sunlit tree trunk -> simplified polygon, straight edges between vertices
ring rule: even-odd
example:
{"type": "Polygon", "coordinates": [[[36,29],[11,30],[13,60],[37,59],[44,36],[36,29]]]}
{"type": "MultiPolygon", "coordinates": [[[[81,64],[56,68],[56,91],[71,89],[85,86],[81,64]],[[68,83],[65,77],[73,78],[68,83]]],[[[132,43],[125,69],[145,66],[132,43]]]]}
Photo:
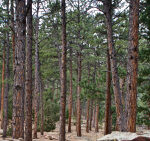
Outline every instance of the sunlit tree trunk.
{"type": "Polygon", "coordinates": [[[14,84],[13,103],[13,119],[12,123],[13,127],[13,138],[23,138],[24,136],[24,101],[25,83],[25,49],[26,31],[26,27],[25,8],[25,0],[16,0],[16,37],[15,56],[14,75],[14,84]]]}
{"type": "Polygon", "coordinates": [[[126,105],[126,109],[127,123],[126,121],[127,127],[127,131],[132,132],[136,132],[136,115],[137,97],[137,86],[138,68],[138,39],[139,21],[139,0],[130,0],[129,9],[129,42],[128,53],[127,70],[127,88],[126,105]]]}
{"type": "Polygon", "coordinates": [[[27,3],[28,7],[29,5],[29,10],[27,14],[27,33],[26,50],[26,73],[25,90],[25,141],[32,141],[32,107],[31,109],[32,105],[32,25],[33,27],[32,22],[32,0],[28,0],[27,3]]]}
{"type": "Polygon", "coordinates": [[[67,46],[66,35],[66,15],[65,10],[66,12],[65,7],[66,5],[65,0],[62,0],[61,2],[61,6],[62,22],[62,48],[61,69],[61,86],[60,101],[60,126],[59,141],[65,141],[65,122],[66,118],[65,117],[66,101],[66,59],[67,49],[66,44],[67,46]]]}

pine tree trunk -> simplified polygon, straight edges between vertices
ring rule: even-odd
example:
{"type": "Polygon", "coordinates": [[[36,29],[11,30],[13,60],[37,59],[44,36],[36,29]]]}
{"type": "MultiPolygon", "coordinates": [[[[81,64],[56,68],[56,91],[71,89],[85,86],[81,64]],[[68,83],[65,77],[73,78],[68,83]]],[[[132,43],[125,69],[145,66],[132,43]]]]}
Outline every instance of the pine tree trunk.
{"type": "Polygon", "coordinates": [[[87,109],[86,114],[87,112],[86,119],[86,132],[89,133],[89,115],[90,103],[90,99],[88,99],[87,102],[87,109]]]}
{"type": "Polygon", "coordinates": [[[41,109],[41,129],[40,130],[42,136],[44,133],[44,113],[43,100],[43,89],[42,82],[41,80],[40,89],[40,95],[41,109]]]}
{"type": "MultiPolygon", "coordinates": [[[[87,102],[86,116],[86,132],[89,133],[89,115],[90,103],[90,99],[88,99],[87,102]]],[[[90,66],[88,62],[88,83],[90,83],[90,66]]]]}
{"type": "MultiPolygon", "coordinates": [[[[76,125],[77,135],[79,138],[81,135],[81,103],[80,98],[81,88],[80,86],[81,78],[82,62],[81,58],[82,54],[82,52],[81,54],[82,48],[80,47],[80,43],[79,46],[79,50],[77,52],[77,68],[78,66],[77,71],[77,114],[76,112],[77,117],[77,121],[76,125]]],[[[79,27],[80,27],[80,1],[78,0],[78,14],[77,19],[79,27]]],[[[78,39],[80,39],[80,29],[78,32],[78,39]]]]}
{"type": "Polygon", "coordinates": [[[127,131],[132,132],[136,132],[136,115],[137,97],[137,84],[138,66],[138,38],[139,20],[139,0],[130,0],[129,9],[129,42],[128,53],[127,70],[127,93],[126,102],[127,122],[126,120],[127,127],[127,131]]]}
{"type": "Polygon", "coordinates": [[[31,109],[32,105],[32,25],[33,27],[32,22],[32,0],[28,0],[27,3],[28,6],[29,4],[29,10],[27,14],[27,37],[26,48],[27,46],[26,51],[26,73],[25,90],[25,141],[32,141],[32,107],[31,109]]]}
{"type": "Polygon", "coordinates": [[[96,114],[95,116],[96,112],[96,105],[94,105],[93,114],[92,127],[95,127],[95,118],[96,114]]]}
{"type": "Polygon", "coordinates": [[[118,73],[116,58],[115,59],[116,55],[113,41],[113,37],[112,22],[112,0],[106,0],[103,2],[104,6],[104,11],[106,18],[107,34],[107,39],[109,51],[111,65],[112,79],[113,83],[113,87],[115,99],[116,108],[117,120],[116,124],[117,130],[122,131],[124,130],[124,120],[123,107],[121,94],[120,89],[118,73]]]}
{"type": "Polygon", "coordinates": [[[14,19],[14,0],[11,0],[11,10],[10,8],[11,12],[11,30],[12,36],[11,34],[12,42],[13,56],[13,69],[14,71],[15,59],[15,32],[14,19]]]}
{"type": "Polygon", "coordinates": [[[108,50],[107,52],[107,68],[106,83],[106,95],[105,110],[105,124],[104,131],[104,135],[110,134],[111,132],[111,94],[110,90],[111,86],[111,73],[110,58],[108,50]]]}
{"type": "Polygon", "coordinates": [[[9,33],[7,33],[7,42],[6,57],[6,72],[5,70],[6,74],[5,72],[5,78],[6,82],[5,86],[4,101],[4,112],[3,127],[3,137],[6,137],[7,130],[8,120],[8,101],[9,87],[9,50],[10,46],[9,41],[9,33]]]}
{"type": "Polygon", "coordinates": [[[72,110],[72,48],[70,48],[70,89],[69,102],[69,115],[68,128],[68,132],[71,132],[71,124],[72,110]]]}
{"type": "Polygon", "coordinates": [[[3,112],[4,108],[3,110],[4,102],[4,94],[5,86],[4,82],[5,78],[5,50],[6,46],[5,48],[6,44],[4,42],[3,53],[3,57],[2,70],[2,82],[1,95],[1,104],[0,117],[0,128],[2,128],[3,116],[3,112]]]}
{"type": "MultiPolygon", "coordinates": [[[[7,38],[6,36],[7,39],[6,44],[7,42],[6,55],[6,66],[5,77],[6,83],[5,81],[5,86],[4,101],[4,112],[3,127],[3,137],[6,137],[7,130],[8,120],[8,101],[9,87],[9,53],[10,47],[9,38],[9,34],[8,30],[6,34],[7,38]]],[[[9,0],[7,3],[7,12],[9,16],[9,0]]],[[[9,25],[9,21],[8,19],[8,23],[7,28],[9,25]]]]}
{"type": "Polygon", "coordinates": [[[39,43],[38,37],[39,39],[38,35],[39,37],[39,11],[40,5],[39,7],[40,0],[38,0],[37,3],[36,18],[36,26],[35,24],[36,28],[35,26],[36,31],[35,36],[36,41],[35,46],[35,81],[34,96],[34,131],[33,138],[37,138],[37,133],[38,117],[38,109],[39,111],[38,107],[39,103],[38,103],[40,92],[40,73],[39,58],[39,45],[38,41],[39,43]]]}
{"type": "Polygon", "coordinates": [[[16,0],[16,34],[17,32],[15,51],[15,58],[14,77],[14,85],[13,104],[13,138],[23,138],[24,136],[24,102],[25,84],[25,47],[26,31],[26,27],[25,8],[25,0],[16,0]]]}
{"type": "Polygon", "coordinates": [[[120,87],[122,98],[122,102],[124,106],[125,104],[125,95],[123,90],[124,88],[125,82],[125,78],[120,78],[120,87]]]}
{"type": "Polygon", "coordinates": [[[62,22],[62,52],[61,67],[61,87],[60,102],[60,128],[59,141],[65,141],[65,122],[66,118],[65,117],[66,101],[66,57],[67,51],[66,44],[67,46],[66,39],[66,15],[65,10],[66,12],[65,7],[66,5],[65,0],[62,0],[61,2],[61,6],[62,22]]]}
{"type": "Polygon", "coordinates": [[[80,85],[81,79],[81,49],[80,52],[77,53],[78,65],[78,72],[77,87],[77,126],[76,124],[77,128],[76,126],[77,132],[77,136],[79,136],[80,138],[81,134],[81,104],[80,97],[81,89],[80,85]]]}
{"type": "Polygon", "coordinates": [[[90,106],[91,104],[90,109],[90,117],[89,130],[92,131],[92,125],[93,113],[93,100],[91,100],[91,102],[90,106]]]}
{"type": "Polygon", "coordinates": [[[95,123],[95,132],[98,132],[99,130],[98,124],[99,120],[99,104],[97,100],[96,106],[96,110],[95,123]]]}

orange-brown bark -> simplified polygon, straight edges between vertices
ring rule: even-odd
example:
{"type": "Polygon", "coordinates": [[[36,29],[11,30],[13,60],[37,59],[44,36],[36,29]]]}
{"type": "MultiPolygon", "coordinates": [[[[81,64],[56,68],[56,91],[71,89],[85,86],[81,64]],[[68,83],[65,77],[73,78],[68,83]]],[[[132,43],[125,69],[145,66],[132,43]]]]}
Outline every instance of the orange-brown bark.
{"type": "Polygon", "coordinates": [[[138,38],[139,20],[139,0],[130,0],[129,11],[129,42],[128,53],[127,70],[127,88],[126,105],[126,112],[127,122],[126,120],[127,127],[127,131],[131,132],[135,132],[136,130],[136,116],[137,98],[137,86],[138,68],[138,38]]]}

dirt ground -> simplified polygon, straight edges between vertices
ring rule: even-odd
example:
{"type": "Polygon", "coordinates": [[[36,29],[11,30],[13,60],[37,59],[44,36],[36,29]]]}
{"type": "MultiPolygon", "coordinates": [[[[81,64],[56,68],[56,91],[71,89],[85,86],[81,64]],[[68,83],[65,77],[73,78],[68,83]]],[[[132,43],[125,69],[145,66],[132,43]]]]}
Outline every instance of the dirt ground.
{"type": "MultiPolygon", "coordinates": [[[[82,124],[82,137],[77,137],[76,132],[76,126],[74,125],[72,125],[72,132],[70,133],[66,132],[66,140],[69,141],[95,141],[101,137],[103,136],[102,130],[100,129],[98,133],[96,133],[94,132],[94,128],[91,129],[93,130],[88,133],[86,133],[86,124],[82,124]]],[[[50,140],[46,138],[51,138],[52,136],[53,141],[58,141],[59,137],[59,123],[58,123],[55,130],[51,132],[45,132],[43,136],[40,135],[40,133],[38,133],[38,138],[40,138],[36,140],[38,141],[46,141],[50,140]]],[[[67,131],[67,127],[66,125],[66,129],[67,131]]]]}
{"type": "MultiPolygon", "coordinates": [[[[76,126],[72,124],[72,132],[70,133],[67,132],[67,127],[68,127],[66,124],[66,141],[95,141],[101,137],[103,136],[102,130],[100,128],[99,131],[100,132],[96,133],[94,132],[94,128],[91,129],[93,130],[88,133],[86,133],[86,125],[84,122],[82,125],[82,137],[77,137],[76,132],[76,126]]],[[[56,124],[56,129],[54,131],[50,132],[44,132],[44,136],[43,134],[42,137],[40,133],[38,133],[38,139],[33,139],[33,141],[50,141],[50,140],[54,141],[58,141],[59,137],[59,123],[56,124]]],[[[11,138],[2,138],[2,135],[0,135],[0,141],[23,141],[22,139],[18,140],[14,140],[11,138]]]]}

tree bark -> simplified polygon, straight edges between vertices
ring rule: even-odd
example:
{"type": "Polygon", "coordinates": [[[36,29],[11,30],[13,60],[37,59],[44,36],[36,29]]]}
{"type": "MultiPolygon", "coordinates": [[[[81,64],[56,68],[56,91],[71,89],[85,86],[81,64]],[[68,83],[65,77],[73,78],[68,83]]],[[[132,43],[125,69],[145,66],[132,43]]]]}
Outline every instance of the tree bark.
{"type": "Polygon", "coordinates": [[[37,132],[38,118],[39,102],[38,104],[40,92],[40,72],[39,57],[39,39],[38,41],[39,35],[39,16],[40,0],[37,0],[37,4],[36,17],[36,26],[35,24],[36,28],[35,26],[36,31],[35,36],[36,41],[35,46],[35,81],[34,96],[34,131],[33,138],[37,138],[37,132]]]}
{"type": "Polygon", "coordinates": [[[67,49],[66,44],[67,46],[66,35],[66,15],[65,10],[66,12],[65,7],[66,5],[65,0],[62,0],[61,2],[61,6],[62,22],[62,52],[61,67],[61,86],[60,101],[60,128],[59,141],[65,141],[65,122],[66,118],[65,117],[66,101],[66,82],[67,84],[66,79],[66,59],[67,49]]]}
{"type": "Polygon", "coordinates": [[[68,132],[71,132],[71,124],[72,110],[72,84],[73,86],[72,81],[72,48],[70,48],[70,89],[69,102],[69,115],[68,128],[68,132]]]}
{"type": "Polygon", "coordinates": [[[16,34],[17,32],[15,51],[15,56],[14,75],[14,85],[13,104],[13,138],[24,138],[24,95],[25,89],[24,91],[25,85],[25,47],[26,31],[26,27],[25,8],[25,0],[16,0],[16,34]]]}
{"type": "Polygon", "coordinates": [[[124,131],[124,122],[123,107],[121,94],[120,89],[118,73],[116,58],[114,57],[116,57],[114,45],[113,41],[113,37],[112,22],[112,0],[105,0],[104,2],[103,0],[104,7],[104,11],[106,19],[107,33],[107,39],[109,51],[111,65],[112,79],[113,83],[113,87],[115,99],[116,108],[117,120],[116,124],[117,130],[122,131],[124,131]]]}
{"type": "Polygon", "coordinates": [[[77,87],[77,129],[76,127],[77,131],[77,136],[81,136],[81,106],[80,97],[81,89],[80,85],[81,79],[81,49],[80,52],[77,53],[78,65],[78,72],[77,87]]]}
{"type": "MultiPolygon", "coordinates": [[[[90,103],[90,99],[88,97],[87,103],[86,116],[86,132],[89,133],[89,115],[90,103]]],[[[90,66],[88,62],[88,83],[90,83],[90,66]]]]}
{"type": "Polygon", "coordinates": [[[99,120],[99,103],[98,102],[100,101],[97,101],[96,106],[96,110],[95,123],[95,132],[98,132],[99,130],[98,124],[99,120]]]}
{"type": "Polygon", "coordinates": [[[93,114],[92,127],[95,127],[95,118],[96,114],[95,116],[96,112],[96,105],[94,105],[93,114]]]}
{"type": "Polygon", "coordinates": [[[87,109],[86,114],[87,112],[86,119],[86,132],[89,133],[89,115],[90,103],[90,99],[88,99],[87,102],[87,109]]]}
{"type": "Polygon", "coordinates": [[[11,0],[11,10],[10,8],[11,12],[11,34],[12,42],[13,56],[13,69],[14,71],[15,59],[15,32],[14,19],[14,0],[11,0]]]}
{"type": "MultiPolygon", "coordinates": [[[[8,101],[9,87],[9,52],[10,48],[9,37],[9,33],[7,30],[6,37],[6,42],[7,46],[6,51],[6,65],[5,78],[6,82],[5,86],[4,101],[4,113],[3,117],[4,115],[3,124],[3,137],[6,137],[7,130],[8,120],[8,101]]],[[[9,1],[7,1],[7,13],[9,16],[9,1]]],[[[9,18],[8,21],[7,28],[9,25],[9,18]]]]}
{"type": "Polygon", "coordinates": [[[93,100],[91,100],[91,102],[90,106],[91,104],[90,109],[90,117],[89,130],[92,131],[92,125],[93,113],[93,100]]]}
{"type": "Polygon", "coordinates": [[[1,95],[1,104],[0,117],[0,128],[2,128],[3,117],[3,113],[4,107],[3,108],[4,104],[4,94],[5,86],[4,82],[5,78],[5,50],[6,46],[5,48],[6,44],[7,43],[4,43],[3,52],[3,57],[2,70],[2,82],[1,95]]]}
{"type": "Polygon", "coordinates": [[[41,129],[40,130],[42,136],[44,133],[44,113],[43,100],[43,89],[42,82],[41,80],[40,87],[40,94],[41,108],[41,129]]]}
{"type": "Polygon", "coordinates": [[[127,122],[126,120],[127,127],[127,131],[132,132],[136,132],[136,115],[137,97],[137,84],[138,66],[138,38],[139,20],[139,0],[130,0],[129,9],[129,42],[128,53],[127,70],[127,89],[126,106],[126,110],[127,122]]]}
{"type": "Polygon", "coordinates": [[[25,141],[32,141],[32,107],[31,109],[32,105],[32,25],[33,27],[32,22],[32,0],[28,0],[27,3],[27,4],[31,6],[28,7],[30,7],[28,12],[27,15],[27,35],[26,48],[27,46],[26,51],[26,73],[25,90],[25,141]]]}
{"type": "Polygon", "coordinates": [[[111,68],[109,52],[107,50],[107,67],[106,82],[106,95],[105,110],[105,124],[104,131],[104,135],[110,134],[111,132],[111,94],[110,90],[111,86],[111,68]]]}

